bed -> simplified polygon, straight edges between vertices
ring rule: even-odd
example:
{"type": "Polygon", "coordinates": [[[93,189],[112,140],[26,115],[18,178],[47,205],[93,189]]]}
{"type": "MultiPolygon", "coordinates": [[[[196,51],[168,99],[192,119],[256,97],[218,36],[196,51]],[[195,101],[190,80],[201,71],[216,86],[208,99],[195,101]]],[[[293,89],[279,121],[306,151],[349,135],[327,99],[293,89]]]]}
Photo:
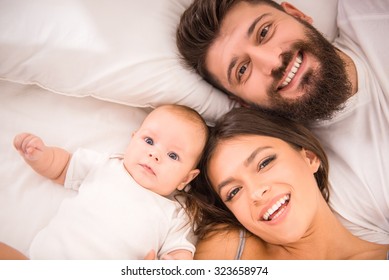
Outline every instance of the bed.
{"type": "MultiPolygon", "coordinates": [[[[38,232],[46,225],[55,214],[62,200],[75,194],[34,173],[24,162],[12,146],[13,137],[19,132],[32,132],[42,137],[47,144],[60,146],[72,151],[79,147],[91,148],[99,151],[122,152],[132,134],[150,110],[162,104],[177,103],[192,107],[200,112],[210,125],[220,116],[232,108],[235,104],[192,72],[182,66],[174,42],[175,28],[184,9],[190,4],[191,0],[100,0],[46,0],[26,1],[0,0],[0,120],[1,133],[0,142],[0,240],[27,255],[30,243],[38,232]]],[[[314,18],[314,23],[331,41],[336,35],[336,0],[313,1],[295,0],[289,1],[314,18]]]]}

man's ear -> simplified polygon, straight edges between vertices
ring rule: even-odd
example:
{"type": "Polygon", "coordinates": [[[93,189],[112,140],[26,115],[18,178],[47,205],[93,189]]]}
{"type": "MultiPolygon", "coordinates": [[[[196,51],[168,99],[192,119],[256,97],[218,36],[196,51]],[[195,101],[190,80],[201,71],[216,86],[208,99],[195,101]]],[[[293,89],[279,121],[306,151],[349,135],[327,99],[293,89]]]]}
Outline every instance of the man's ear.
{"type": "Polygon", "coordinates": [[[229,94],[228,97],[229,99],[238,103],[239,105],[240,106],[246,108],[250,108],[250,105],[242,99],[236,96],[229,94]]]}
{"type": "Polygon", "coordinates": [[[310,167],[314,174],[315,173],[318,171],[318,170],[321,164],[321,162],[317,155],[313,152],[309,150],[307,150],[303,148],[302,150],[303,154],[304,158],[305,156],[306,161],[310,167]]]}
{"type": "Polygon", "coordinates": [[[282,2],[281,5],[286,12],[287,13],[294,17],[299,18],[311,24],[313,23],[313,19],[309,16],[304,13],[291,4],[287,2],[282,2]]]}
{"type": "Polygon", "coordinates": [[[193,169],[195,170],[191,170],[184,179],[177,187],[177,189],[181,191],[182,190],[201,172],[200,171],[199,169],[193,169]]]}

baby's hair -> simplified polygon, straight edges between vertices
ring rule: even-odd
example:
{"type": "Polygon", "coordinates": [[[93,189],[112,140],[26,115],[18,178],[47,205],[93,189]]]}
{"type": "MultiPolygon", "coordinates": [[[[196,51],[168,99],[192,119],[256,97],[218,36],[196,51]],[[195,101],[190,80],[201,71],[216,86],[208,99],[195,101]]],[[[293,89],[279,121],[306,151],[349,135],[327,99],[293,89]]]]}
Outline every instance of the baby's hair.
{"type": "Polygon", "coordinates": [[[205,125],[207,125],[206,124],[204,120],[200,114],[195,110],[187,106],[175,104],[169,104],[165,105],[162,105],[156,108],[157,109],[167,109],[173,111],[177,113],[182,113],[182,116],[187,116],[188,118],[188,120],[193,120],[196,122],[198,121],[200,124],[205,125]]]}
{"type": "Polygon", "coordinates": [[[201,115],[195,110],[187,106],[175,104],[169,104],[165,105],[161,105],[155,109],[161,110],[159,109],[166,109],[171,111],[172,112],[177,113],[188,120],[188,121],[193,123],[199,126],[204,133],[205,139],[206,141],[208,138],[209,134],[209,130],[207,125],[205,121],[201,115]]]}

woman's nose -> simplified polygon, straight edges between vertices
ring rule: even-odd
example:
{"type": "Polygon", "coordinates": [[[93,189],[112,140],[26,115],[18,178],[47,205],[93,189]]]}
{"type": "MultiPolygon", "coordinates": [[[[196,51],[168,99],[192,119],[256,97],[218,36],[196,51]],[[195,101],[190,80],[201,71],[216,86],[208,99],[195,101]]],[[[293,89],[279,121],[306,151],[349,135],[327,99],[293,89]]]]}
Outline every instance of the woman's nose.
{"type": "Polygon", "coordinates": [[[264,199],[270,190],[272,188],[268,185],[262,185],[254,187],[253,187],[251,191],[251,199],[254,201],[260,201],[264,199]]]}

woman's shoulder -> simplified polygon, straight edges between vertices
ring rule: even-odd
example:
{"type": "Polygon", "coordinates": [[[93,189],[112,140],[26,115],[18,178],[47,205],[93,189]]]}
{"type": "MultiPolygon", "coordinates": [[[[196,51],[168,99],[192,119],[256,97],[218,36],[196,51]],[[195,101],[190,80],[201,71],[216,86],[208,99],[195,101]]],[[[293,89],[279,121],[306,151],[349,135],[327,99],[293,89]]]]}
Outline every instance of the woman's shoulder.
{"type": "Polygon", "coordinates": [[[204,260],[216,260],[227,259],[231,260],[238,259],[262,259],[266,258],[266,254],[265,245],[263,241],[257,237],[241,229],[235,228],[228,228],[222,226],[209,233],[202,239],[198,241],[196,248],[195,259],[204,260]]]}

